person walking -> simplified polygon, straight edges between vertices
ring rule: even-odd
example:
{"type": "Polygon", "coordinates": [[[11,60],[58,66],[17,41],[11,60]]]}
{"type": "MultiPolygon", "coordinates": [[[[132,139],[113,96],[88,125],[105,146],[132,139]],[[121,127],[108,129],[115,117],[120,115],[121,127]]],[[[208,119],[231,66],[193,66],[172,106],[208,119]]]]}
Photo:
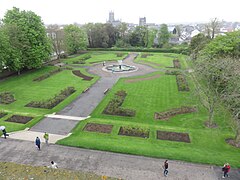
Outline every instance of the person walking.
{"type": "Polygon", "coordinates": [[[5,126],[1,126],[3,135],[4,135],[5,140],[7,136],[9,136],[9,134],[7,134],[7,132],[5,126]]]}
{"type": "Polygon", "coordinates": [[[39,137],[37,137],[35,141],[36,147],[37,145],[38,150],[40,150],[40,146],[41,142],[39,137]]]}
{"type": "Polygon", "coordinates": [[[168,160],[165,160],[165,161],[163,165],[164,172],[164,176],[167,177],[168,175],[168,160]]]}
{"type": "Polygon", "coordinates": [[[46,145],[48,145],[49,135],[49,134],[45,132],[45,133],[43,137],[45,140],[46,145]]]}
{"type": "Polygon", "coordinates": [[[222,177],[222,178],[229,177],[230,177],[228,173],[230,172],[230,167],[229,163],[228,163],[224,164],[224,165],[222,169],[223,173],[224,173],[222,177]]]}

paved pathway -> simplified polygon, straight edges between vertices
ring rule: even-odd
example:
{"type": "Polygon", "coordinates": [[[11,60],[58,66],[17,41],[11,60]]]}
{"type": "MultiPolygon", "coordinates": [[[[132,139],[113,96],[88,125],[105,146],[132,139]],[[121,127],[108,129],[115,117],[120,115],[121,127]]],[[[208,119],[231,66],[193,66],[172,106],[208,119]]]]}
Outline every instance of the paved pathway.
{"type": "MultiPolygon", "coordinates": [[[[43,143],[41,151],[37,150],[33,142],[0,138],[0,161],[14,162],[22,164],[27,164],[37,166],[47,166],[52,160],[58,163],[60,169],[61,168],[89,172],[93,172],[100,175],[104,175],[131,180],[159,180],[163,179],[176,180],[216,180],[221,178],[221,169],[222,168],[208,165],[202,165],[187,163],[179,161],[169,161],[169,175],[167,178],[163,177],[161,167],[164,160],[155,158],[114,153],[84,149],[51,144],[47,146],[43,143]]],[[[231,170],[230,176],[229,180],[239,180],[240,174],[240,170],[231,170]]]]}

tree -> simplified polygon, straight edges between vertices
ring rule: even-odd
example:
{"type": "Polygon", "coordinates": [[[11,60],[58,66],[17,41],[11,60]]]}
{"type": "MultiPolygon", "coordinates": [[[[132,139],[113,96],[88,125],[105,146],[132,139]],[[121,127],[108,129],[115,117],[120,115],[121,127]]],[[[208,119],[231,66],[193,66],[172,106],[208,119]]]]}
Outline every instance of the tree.
{"type": "MultiPolygon", "coordinates": [[[[15,64],[15,68],[11,69],[17,69],[19,73],[21,69],[25,68],[29,69],[41,67],[44,61],[48,59],[51,52],[51,49],[49,41],[47,37],[46,32],[44,25],[41,20],[41,18],[31,11],[21,11],[17,8],[14,7],[12,10],[8,10],[4,17],[3,22],[3,26],[7,27],[8,34],[10,34],[10,43],[12,48],[15,49],[18,55],[12,55],[15,56],[13,64],[15,64]]],[[[10,57],[9,60],[13,60],[10,57]]]]}
{"type": "Polygon", "coordinates": [[[207,34],[208,37],[212,39],[214,39],[217,32],[219,32],[220,28],[220,23],[218,19],[216,18],[215,18],[210,21],[211,22],[205,25],[205,30],[207,34]]]}
{"type": "Polygon", "coordinates": [[[133,46],[142,47],[147,47],[148,43],[148,30],[146,26],[139,26],[135,28],[133,32],[132,32],[130,36],[130,40],[129,40],[131,45],[133,46]]]}
{"type": "Polygon", "coordinates": [[[163,47],[163,46],[168,44],[170,36],[170,33],[168,32],[168,28],[166,24],[162,24],[160,27],[160,29],[158,35],[158,39],[159,47],[163,47]]]}
{"type": "Polygon", "coordinates": [[[60,56],[61,54],[64,50],[65,49],[64,44],[64,33],[63,29],[60,29],[58,25],[49,25],[47,29],[48,36],[51,40],[52,45],[55,53],[57,55],[57,59],[60,59],[60,56]]]}
{"type": "Polygon", "coordinates": [[[148,35],[147,33],[148,36],[147,41],[148,39],[147,46],[149,48],[150,48],[154,46],[154,41],[156,37],[157,33],[157,30],[153,28],[149,28],[148,31],[148,35]]]}
{"type": "Polygon", "coordinates": [[[211,59],[216,58],[223,57],[240,58],[240,31],[236,31],[234,32],[230,32],[225,34],[227,35],[222,35],[218,36],[207,45],[204,49],[202,55],[206,56],[206,57],[211,59]]]}
{"type": "Polygon", "coordinates": [[[66,49],[66,51],[70,54],[74,54],[78,52],[79,50],[83,50],[86,49],[88,43],[87,36],[84,30],[75,25],[68,25],[64,27],[64,42],[66,49]]]}
{"type": "Polygon", "coordinates": [[[193,59],[197,59],[198,56],[200,52],[207,44],[210,40],[205,35],[201,33],[197,34],[199,35],[194,36],[191,40],[190,45],[189,47],[192,58],[193,59]]]}

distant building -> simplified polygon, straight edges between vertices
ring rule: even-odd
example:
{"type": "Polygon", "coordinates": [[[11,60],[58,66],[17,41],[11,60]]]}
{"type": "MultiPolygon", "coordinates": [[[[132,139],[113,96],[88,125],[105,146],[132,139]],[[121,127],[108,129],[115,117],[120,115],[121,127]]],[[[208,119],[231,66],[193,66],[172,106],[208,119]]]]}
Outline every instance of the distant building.
{"type": "Polygon", "coordinates": [[[109,14],[109,20],[108,18],[107,23],[109,23],[113,25],[113,26],[117,26],[122,22],[119,20],[115,20],[114,16],[114,12],[112,11],[110,11],[109,14]]]}
{"type": "Polygon", "coordinates": [[[146,17],[142,17],[144,18],[139,18],[139,26],[145,26],[146,24],[146,17]]]}

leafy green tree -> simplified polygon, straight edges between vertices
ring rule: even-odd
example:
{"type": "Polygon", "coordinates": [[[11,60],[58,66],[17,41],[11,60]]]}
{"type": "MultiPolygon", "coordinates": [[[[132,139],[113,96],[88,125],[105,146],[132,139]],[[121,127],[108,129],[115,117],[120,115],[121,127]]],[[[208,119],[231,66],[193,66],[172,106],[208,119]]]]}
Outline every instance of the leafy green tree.
{"type": "Polygon", "coordinates": [[[21,11],[17,8],[14,7],[12,10],[8,10],[4,17],[3,21],[3,25],[9,27],[9,34],[15,37],[11,37],[10,41],[11,47],[15,49],[18,53],[17,57],[14,60],[15,68],[8,67],[15,70],[16,68],[20,72],[21,69],[26,68],[30,69],[34,68],[38,68],[42,66],[43,62],[49,59],[49,56],[51,52],[51,48],[49,40],[47,37],[45,28],[43,23],[38,15],[31,11],[21,11]],[[14,27],[17,31],[17,33],[12,32],[14,27]]]}
{"type": "Polygon", "coordinates": [[[166,24],[162,24],[160,27],[158,35],[158,39],[159,47],[163,47],[163,46],[168,44],[169,42],[170,37],[170,33],[168,32],[168,28],[166,24]]]}
{"type": "Polygon", "coordinates": [[[210,39],[205,36],[204,34],[200,33],[198,35],[194,36],[191,40],[189,48],[190,48],[190,52],[192,57],[192,59],[196,59],[200,52],[207,44],[208,42],[209,44],[210,39]]]}
{"type": "Polygon", "coordinates": [[[68,25],[64,27],[64,45],[65,43],[66,51],[70,54],[74,54],[78,52],[79,50],[83,50],[86,49],[88,44],[87,35],[84,30],[79,27],[75,25],[68,25]]]}
{"type": "Polygon", "coordinates": [[[147,47],[150,48],[154,46],[154,39],[155,39],[157,34],[157,30],[153,28],[149,28],[148,30],[148,34],[146,35],[148,35],[148,39],[146,40],[148,40],[147,47]]]}
{"type": "Polygon", "coordinates": [[[148,30],[146,26],[139,26],[135,28],[133,32],[132,32],[130,36],[130,40],[129,40],[131,45],[133,46],[142,47],[147,47],[148,43],[148,30]]]}
{"type": "Polygon", "coordinates": [[[234,31],[236,32],[230,32],[225,34],[227,35],[222,35],[218,36],[209,43],[204,49],[202,55],[206,56],[206,57],[211,59],[215,58],[224,57],[239,58],[240,56],[240,31],[234,31]]]}

